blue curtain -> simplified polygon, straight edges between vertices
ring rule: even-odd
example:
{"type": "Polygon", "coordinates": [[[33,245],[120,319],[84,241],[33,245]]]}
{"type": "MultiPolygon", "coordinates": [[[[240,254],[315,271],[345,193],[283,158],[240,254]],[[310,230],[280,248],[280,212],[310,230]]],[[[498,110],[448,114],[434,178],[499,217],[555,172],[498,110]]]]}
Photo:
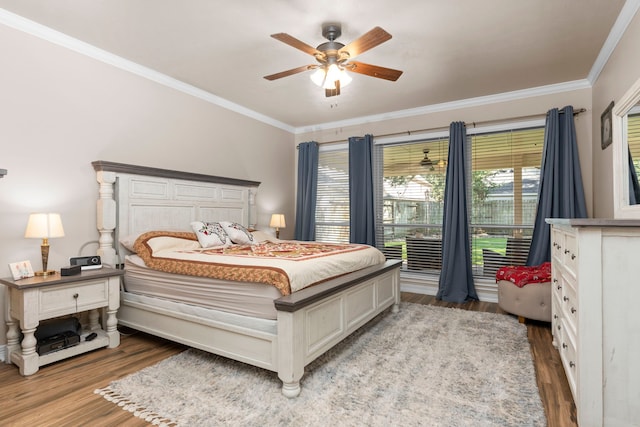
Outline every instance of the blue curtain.
{"type": "Polygon", "coordinates": [[[634,164],[632,155],[630,149],[628,151],[629,184],[629,204],[634,205],[640,203],[640,186],[634,164]]]}
{"type": "Polygon", "coordinates": [[[350,212],[350,242],[375,246],[375,217],[372,163],[373,135],[366,135],[362,137],[352,137],[348,138],[349,150],[349,190],[350,212]]]}
{"type": "Polygon", "coordinates": [[[296,204],[295,240],[310,241],[315,240],[315,219],[318,173],[318,167],[319,147],[317,142],[313,141],[299,144],[298,149],[297,193],[296,204]]]}
{"type": "Polygon", "coordinates": [[[573,110],[573,106],[566,106],[560,111],[556,108],[549,110],[546,120],[542,163],[541,167],[537,209],[531,245],[526,265],[534,266],[550,260],[550,225],[545,222],[545,218],[586,218],[587,214],[577,147],[573,110]]]}
{"type": "Polygon", "coordinates": [[[436,297],[447,302],[460,303],[478,299],[473,279],[468,223],[466,165],[465,155],[466,129],[464,122],[453,122],[450,126],[450,136],[444,200],[444,217],[442,237],[442,268],[439,280],[439,287],[436,297]]]}

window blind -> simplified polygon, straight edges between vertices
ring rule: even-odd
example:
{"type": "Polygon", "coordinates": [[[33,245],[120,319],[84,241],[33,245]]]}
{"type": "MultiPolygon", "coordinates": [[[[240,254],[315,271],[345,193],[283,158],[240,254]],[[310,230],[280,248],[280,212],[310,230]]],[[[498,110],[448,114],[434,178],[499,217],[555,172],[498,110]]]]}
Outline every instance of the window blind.
{"type": "Polygon", "coordinates": [[[640,113],[633,114],[629,114],[627,122],[627,139],[630,153],[632,157],[634,166],[639,177],[640,177],[640,113]]]}
{"type": "Polygon", "coordinates": [[[348,151],[345,145],[344,149],[325,150],[321,149],[319,153],[318,178],[316,210],[316,240],[324,242],[349,243],[349,174],[348,151]]]}

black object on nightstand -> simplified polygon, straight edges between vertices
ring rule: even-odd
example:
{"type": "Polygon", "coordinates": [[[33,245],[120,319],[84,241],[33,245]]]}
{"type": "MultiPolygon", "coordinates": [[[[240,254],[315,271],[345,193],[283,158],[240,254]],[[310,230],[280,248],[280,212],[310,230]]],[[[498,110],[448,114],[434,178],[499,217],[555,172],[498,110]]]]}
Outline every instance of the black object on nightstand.
{"type": "Polygon", "coordinates": [[[61,276],[70,276],[80,274],[82,270],[80,265],[72,265],[74,266],[70,266],[62,267],[60,271],[61,276]]]}

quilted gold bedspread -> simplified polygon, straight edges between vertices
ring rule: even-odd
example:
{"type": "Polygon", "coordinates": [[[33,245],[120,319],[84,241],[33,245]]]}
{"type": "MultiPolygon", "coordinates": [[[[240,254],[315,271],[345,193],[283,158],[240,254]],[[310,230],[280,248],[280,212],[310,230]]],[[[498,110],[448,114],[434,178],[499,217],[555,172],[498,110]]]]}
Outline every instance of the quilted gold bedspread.
{"type": "Polygon", "coordinates": [[[133,248],[149,268],[171,273],[214,278],[224,280],[272,284],[284,295],[347,273],[384,262],[385,259],[381,252],[371,246],[351,244],[333,244],[314,242],[284,241],[266,241],[253,245],[234,245],[224,248],[201,248],[195,234],[190,232],[153,231],[142,234],[137,240],[133,248]]]}

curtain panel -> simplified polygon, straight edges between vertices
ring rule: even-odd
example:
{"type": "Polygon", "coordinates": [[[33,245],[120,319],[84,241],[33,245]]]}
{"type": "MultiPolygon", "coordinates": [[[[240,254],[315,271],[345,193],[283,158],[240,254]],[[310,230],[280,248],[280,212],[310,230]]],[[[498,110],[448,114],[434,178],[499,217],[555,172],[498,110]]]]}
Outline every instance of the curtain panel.
{"type": "Polygon", "coordinates": [[[439,287],[436,298],[447,302],[460,303],[478,299],[474,284],[473,277],[468,220],[468,213],[466,167],[466,128],[464,122],[453,122],[450,126],[450,136],[444,200],[444,216],[442,238],[442,268],[439,280],[439,287]]]}
{"type": "Polygon", "coordinates": [[[533,266],[550,261],[550,226],[544,219],[549,218],[586,218],[587,214],[578,153],[573,110],[573,106],[566,106],[561,111],[555,108],[548,111],[546,121],[543,154],[541,167],[537,209],[531,245],[526,265],[533,266]]]}
{"type": "Polygon", "coordinates": [[[352,137],[348,138],[349,154],[349,167],[350,231],[350,242],[375,246],[375,216],[372,155],[373,145],[373,135],[366,135],[362,137],[352,137]]]}
{"type": "Polygon", "coordinates": [[[296,205],[296,217],[294,239],[304,241],[315,241],[315,219],[318,173],[318,168],[319,146],[317,142],[312,141],[299,144],[298,149],[297,190],[296,205]]]}

